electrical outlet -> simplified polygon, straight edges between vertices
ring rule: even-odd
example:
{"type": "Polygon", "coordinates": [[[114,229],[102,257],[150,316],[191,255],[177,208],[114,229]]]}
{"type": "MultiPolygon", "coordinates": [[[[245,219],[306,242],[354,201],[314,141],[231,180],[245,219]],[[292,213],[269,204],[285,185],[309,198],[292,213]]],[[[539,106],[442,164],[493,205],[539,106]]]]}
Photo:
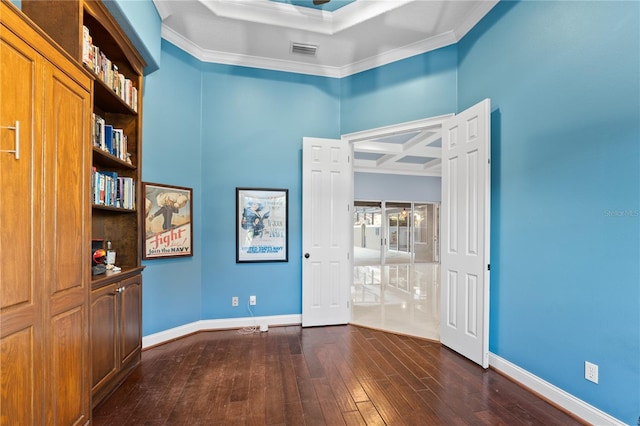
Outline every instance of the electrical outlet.
{"type": "Polygon", "coordinates": [[[585,361],[585,379],[590,381],[596,384],[598,384],[598,365],[592,363],[587,361],[585,361]]]}
{"type": "Polygon", "coordinates": [[[256,297],[257,296],[254,295],[250,296],[249,300],[249,304],[252,305],[256,305],[256,297]]]}
{"type": "Polygon", "coordinates": [[[232,297],[232,305],[233,307],[237,307],[239,304],[239,298],[237,296],[233,296],[235,297],[232,297]]]}

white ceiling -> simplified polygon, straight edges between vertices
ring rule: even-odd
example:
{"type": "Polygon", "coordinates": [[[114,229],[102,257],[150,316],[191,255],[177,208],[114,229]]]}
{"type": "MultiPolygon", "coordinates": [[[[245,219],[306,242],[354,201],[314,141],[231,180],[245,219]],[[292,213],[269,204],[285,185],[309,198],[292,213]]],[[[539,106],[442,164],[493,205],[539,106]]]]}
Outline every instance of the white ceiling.
{"type": "MultiPolygon", "coordinates": [[[[456,43],[496,4],[498,0],[356,0],[332,11],[294,5],[289,3],[305,3],[299,0],[282,0],[278,2],[267,0],[153,0],[162,19],[162,37],[204,62],[212,62],[339,78],[456,43]],[[291,52],[292,42],[318,46],[315,57],[291,52]]],[[[397,133],[390,139],[378,141],[376,151],[356,149],[356,170],[359,164],[384,166],[388,170],[414,174],[432,174],[439,166],[439,156],[435,155],[438,136],[432,132],[421,131],[404,135],[397,133]]]]}

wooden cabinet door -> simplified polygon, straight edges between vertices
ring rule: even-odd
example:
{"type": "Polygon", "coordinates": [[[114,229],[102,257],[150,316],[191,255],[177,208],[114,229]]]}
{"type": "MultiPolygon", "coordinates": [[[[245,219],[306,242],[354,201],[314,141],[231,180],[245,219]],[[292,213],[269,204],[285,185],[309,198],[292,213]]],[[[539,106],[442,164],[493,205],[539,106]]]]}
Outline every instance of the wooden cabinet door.
{"type": "Polygon", "coordinates": [[[45,230],[43,248],[46,252],[44,292],[47,303],[44,311],[46,328],[44,343],[45,349],[48,354],[47,419],[49,424],[69,425],[87,423],[90,418],[90,370],[91,366],[89,332],[89,288],[90,242],[88,226],[90,222],[88,197],[90,193],[89,178],[89,155],[90,127],[92,104],[89,90],[90,80],[68,62],[64,72],[50,64],[45,68],[44,91],[45,118],[43,127],[44,159],[43,182],[44,197],[43,216],[45,230]],[[84,81],[86,86],[79,85],[77,81],[84,81]]]}
{"type": "Polygon", "coordinates": [[[19,156],[9,152],[0,152],[0,358],[2,389],[0,393],[0,424],[15,424],[26,425],[43,423],[43,401],[44,377],[41,341],[42,335],[42,296],[40,290],[42,283],[41,265],[44,259],[41,235],[40,175],[42,167],[37,162],[41,155],[35,134],[41,123],[40,103],[34,101],[42,96],[38,83],[42,77],[42,61],[38,54],[4,26],[0,26],[0,146],[0,150],[15,150],[18,136],[19,156]]]}
{"type": "Polygon", "coordinates": [[[115,283],[93,291],[91,297],[91,331],[92,353],[92,390],[94,393],[113,377],[117,372],[119,367],[118,334],[118,310],[119,298],[117,290],[119,283],[115,283]]]}
{"type": "Polygon", "coordinates": [[[142,275],[137,275],[123,281],[120,285],[123,289],[120,294],[121,298],[121,360],[121,364],[125,365],[130,362],[135,358],[140,356],[141,344],[141,309],[142,287],[142,275]]]}

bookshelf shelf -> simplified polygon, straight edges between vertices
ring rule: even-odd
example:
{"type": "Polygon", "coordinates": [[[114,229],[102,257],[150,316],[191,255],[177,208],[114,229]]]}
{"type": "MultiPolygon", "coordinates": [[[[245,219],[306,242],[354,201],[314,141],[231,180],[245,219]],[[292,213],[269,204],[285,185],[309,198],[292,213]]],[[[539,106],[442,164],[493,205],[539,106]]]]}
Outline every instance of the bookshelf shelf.
{"type": "Polygon", "coordinates": [[[119,213],[137,213],[137,210],[133,209],[129,209],[117,207],[107,206],[99,204],[92,204],[92,209],[98,210],[102,210],[107,211],[119,213]]]}
{"type": "Polygon", "coordinates": [[[132,108],[101,80],[97,77],[89,67],[85,66],[85,67],[91,74],[95,76],[94,87],[94,91],[96,98],[100,100],[101,107],[106,110],[116,113],[135,115],[139,114],[132,108]]]}
{"type": "Polygon", "coordinates": [[[93,161],[94,165],[100,165],[106,167],[111,167],[128,169],[134,172],[137,168],[136,166],[120,159],[97,147],[93,147],[93,161]]]}
{"type": "Polygon", "coordinates": [[[93,276],[91,282],[92,289],[95,290],[108,285],[112,283],[114,279],[119,281],[141,273],[142,268],[122,268],[121,272],[114,272],[108,271],[104,274],[93,276]]]}

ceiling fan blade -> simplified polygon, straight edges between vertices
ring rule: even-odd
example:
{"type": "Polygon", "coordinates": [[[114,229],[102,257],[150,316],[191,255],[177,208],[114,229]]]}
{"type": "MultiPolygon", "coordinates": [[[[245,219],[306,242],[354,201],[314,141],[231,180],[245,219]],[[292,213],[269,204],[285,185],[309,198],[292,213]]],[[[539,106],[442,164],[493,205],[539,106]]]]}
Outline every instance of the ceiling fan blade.
{"type": "Polygon", "coordinates": [[[313,0],[313,4],[316,5],[320,5],[328,3],[331,0],[313,0]]]}

